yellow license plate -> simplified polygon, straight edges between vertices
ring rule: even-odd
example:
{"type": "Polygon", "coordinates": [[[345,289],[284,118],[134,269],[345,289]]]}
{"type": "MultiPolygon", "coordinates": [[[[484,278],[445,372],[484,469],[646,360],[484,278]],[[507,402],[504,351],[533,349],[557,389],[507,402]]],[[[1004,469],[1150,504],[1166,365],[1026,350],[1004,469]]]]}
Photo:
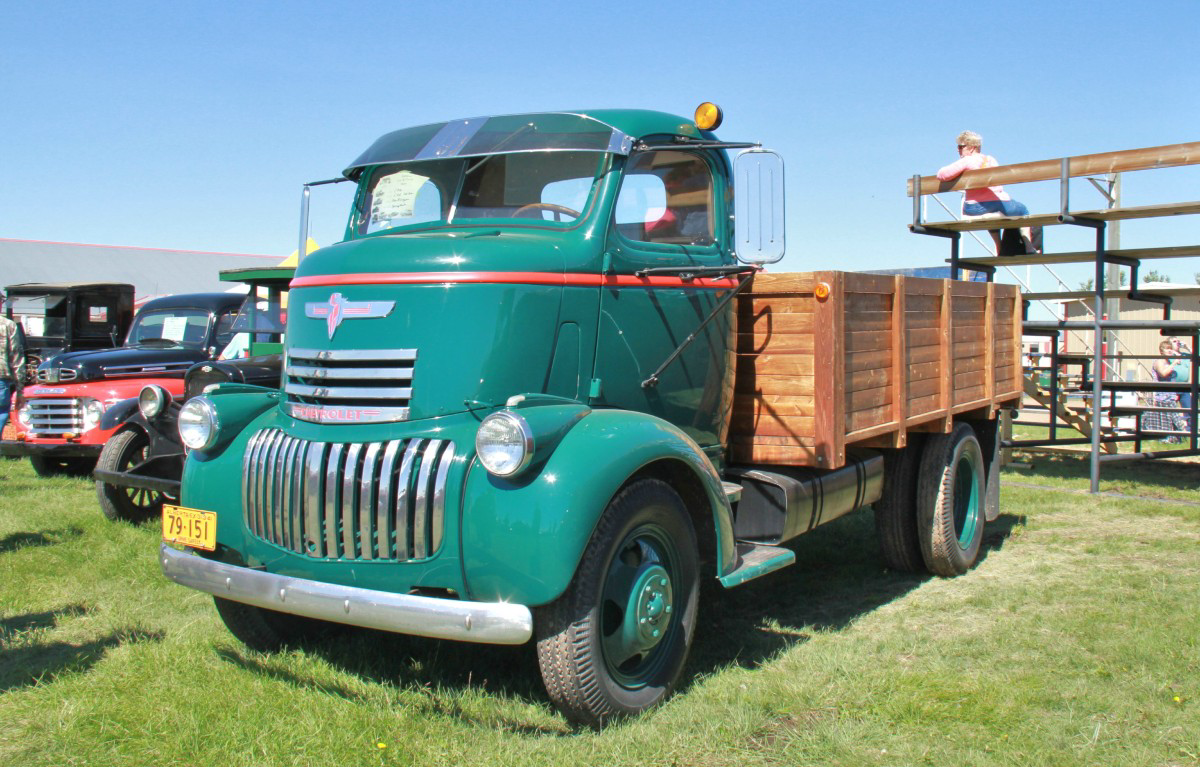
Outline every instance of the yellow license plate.
{"type": "Polygon", "coordinates": [[[163,505],[162,530],[163,540],[213,552],[216,546],[217,513],[169,505],[163,505]]]}

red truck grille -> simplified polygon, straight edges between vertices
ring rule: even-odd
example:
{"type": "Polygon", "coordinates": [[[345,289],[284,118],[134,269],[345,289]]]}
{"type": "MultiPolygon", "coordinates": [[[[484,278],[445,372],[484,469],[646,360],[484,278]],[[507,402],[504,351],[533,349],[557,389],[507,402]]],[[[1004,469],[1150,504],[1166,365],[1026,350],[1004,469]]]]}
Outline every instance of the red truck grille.
{"type": "Polygon", "coordinates": [[[31,398],[26,401],[29,409],[29,431],[32,435],[40,437],[56,437],[66,433],[79,433],[83,431],[83,413],[80,399],[74,398],[31,398]]]}
{"type": "Polygon", "coordinates": [[[249,530],[259,538],[313,558],[408,561],[428,558],[438,550],[444,534],[446,480],[455,455],[454,444],[446,440],[416,439],[366,443],[311,442],[288,436],[278,429],[265,429],[251,436],[243,462],[244,519],[249,530]]]}

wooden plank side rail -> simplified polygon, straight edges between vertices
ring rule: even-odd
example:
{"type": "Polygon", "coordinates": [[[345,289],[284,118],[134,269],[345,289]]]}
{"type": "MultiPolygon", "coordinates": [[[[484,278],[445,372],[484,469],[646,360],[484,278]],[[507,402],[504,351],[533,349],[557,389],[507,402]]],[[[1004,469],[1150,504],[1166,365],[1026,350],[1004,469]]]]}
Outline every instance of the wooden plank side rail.
{"type": "Polygon", "coordinates": [[[844,465],[847,446],[896,448],[906,445],[909,431],[949,432],[955,417],[992,418],[998,408],[1016,403],[1021,396],[1020,339],[1020,295],[1016,286],[841,272],[820,272],[807,274],[757,275],[750,289],[738,297],[736,378],[729,455],[732,462],[835,468],[844,465]]]}
{"type": "MultiPolygon", "coordinates": [[[[1177,144],[1069,157],[1069,176],[1074,177],[1200,164],[1200,141],[1177,144]]],[[[966,171],[952,181],[941,181],[935,176],[922,176],[919,181],[921,195],[1026,182],[1061,179],[1061,159],[1051,159],[966,171]]],[[[913,179],[908,179],[907,196],[914,196],[913,179]]]]}

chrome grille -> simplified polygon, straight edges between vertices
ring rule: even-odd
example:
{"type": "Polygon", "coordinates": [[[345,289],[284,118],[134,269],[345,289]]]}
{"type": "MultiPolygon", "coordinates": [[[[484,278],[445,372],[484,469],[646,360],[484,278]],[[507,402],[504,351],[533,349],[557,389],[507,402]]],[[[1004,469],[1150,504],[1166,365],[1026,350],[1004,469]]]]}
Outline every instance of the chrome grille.
{"type": "Polygon", "coordinates": [[[252,534],[289,550],[316,558],[407,561],[427,558],[437,551],[444,535],[445,493],[448,473],[455,456],[454,444],[446,440],[414,439],[367,443],[311,442],[291,437],[276,428],[256,432],[248,443],[243,462],[244,519],[252,534]]]}
{"type": "Polygon", "coordinates": [[[287,352],[284,390],[289,398],[288,410],[293,417],[312,422],[334,421],[383,422],[400,421],[408,419],[417,349],[343,350],[326,350],[291,348],[287,352]]]}
{"type": "Polygon", "coordinates": [[[75,398],[31,398],[26,401],[29,409],[30,425],[29,431],[36,436],[57,436],[67,432],[81,433],[83,429],[83,411],[81,401],[75,398]]]}

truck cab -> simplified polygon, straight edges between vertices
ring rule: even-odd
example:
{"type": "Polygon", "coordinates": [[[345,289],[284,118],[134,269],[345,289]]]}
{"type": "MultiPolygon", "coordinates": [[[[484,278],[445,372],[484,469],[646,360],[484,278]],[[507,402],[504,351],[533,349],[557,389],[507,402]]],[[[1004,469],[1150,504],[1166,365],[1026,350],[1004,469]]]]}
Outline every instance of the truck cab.
{"type": "Polygon", "coordinates": [[[134,318],[134,286],[126,283],[66,282],[62,283],[23,283],[6,287],[6,315],[21,325],[25,338],[28,382],[36,381],[36,371],[41,362],[63,352],[116,347],[122,341],[134,318]]]}
{"type": "Polygon", "coordinates": [[[178,396],[183,393],[183,375],[193,363],[214,357],[232,338],[232,325],[243,297],[237,294],[203,293],[174,295],[146,301],[135,317],[121,347],[64,352],[42,362],[36,372],[36,380],[26,385],[15,419],[16,434],[13,440],[0,441],[0,455],[29,456],[37,474],[45,476],[63,471],[76,473],[90,472],[113,429],[104,429],[100,423],[106,411],[115,404],[136,395],[147,383],[156,383],[178,396]]]}
{"type": "MultiPolygon", "coordinates": [[[[661,112],[622,110],[532,114],[451,121],[386,133],[343,171],[357,189],[343,240],[303,258],[291,283],[282,391],[223,384],[183,405],[177,422],[187,453],[179,506],[164,506],[161,563],[167,578],[214,595],[217,611],[235,637],[262,650],[299,639],[313,628],[312,619],[462,641],[517,644],[536,639],[541,672],[552,701],[573,721],[594,725],[656,705],[677,684],[697,622],[700,574],[734,587],[796,560],[781,542],[883,497],[885,464],[898,466],[894,504],[915,521],[910,469],[874,450],[827,449],[796,430],[846,426],[812,396],[815,378],[832,397],[836,359],[812,354],[842,319],[811,323],[841,296],[841,277],[806,275],[781,282],[807,291],[795,315],[771,317],[806,360],[780,377],[741,372],[760,336],[752,315],[743,328],[735,300],[762,266],[783,256],[782,160],[754,144],[718,140],[719,111],[709,103],[692,120],[661,112]],[[790,467],[735,465],[734,415],[755,420],[766,380],[795,396],[790,426],[764,443],[813,462],[790,467]]],[[[968,566],[978,552],[983,486],[979,445],[946,411],[938,416],[938,456],[949,455],[951,482],[967,488],[953,547],[968,566]]],[[[915,529],[896,538],[906,551],[917,545],[915,529]]],[[[895,315],[872,310],[879,327],[895,315]]],[[[878,442],[886,423],[867,433],[878,442]]]]}

